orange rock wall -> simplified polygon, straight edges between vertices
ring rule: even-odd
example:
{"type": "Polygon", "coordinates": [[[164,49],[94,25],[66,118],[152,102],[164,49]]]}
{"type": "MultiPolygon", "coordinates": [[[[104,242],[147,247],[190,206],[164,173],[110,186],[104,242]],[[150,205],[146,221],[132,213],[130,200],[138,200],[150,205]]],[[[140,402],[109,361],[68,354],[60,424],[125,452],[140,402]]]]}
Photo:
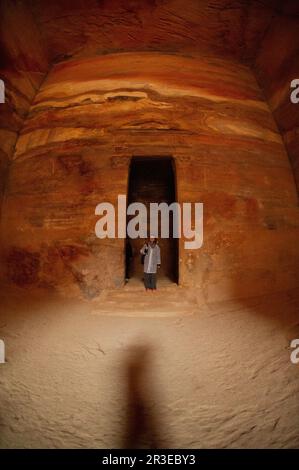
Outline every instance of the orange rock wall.
{"type": "Polygon", "coordinates": [[[48,64],[41,40],[40,33],[30,12],[24,2],[18,2],[7,0],[2,0],[0,6],[0,31],[1,56],[0,77],[5,83],[5,103],[0,105],[0,201],[2,197],[5,185],[9,163],[13,153],[18,135],[33,99],[48,68],[48,64]]]}
{"type": "Polygon", "coordinates": [[[299,6],[297,0],[288,0],[283,3],[283,10],[282,15],[272,21],[271,25],[263,41],[256,60],[256,67],[257,75],[262,86],[280,130],[291,161],[298,190],[299,190],[299,104],[292,103],[290,99],[291,90],[290,86],[292,79],[299,79],[299,6]]]}
{"type": "Polygon", "coordinates": [[[21,287],[42,287],[88,298],[96,297],[104,287],[116,288],[122,285],[124,277],[124,240],[100,240],[95,237],[94,228],[98,217],[94,215],[95,206],[102,201],[116,202],[117,194],[126,194],[129,164],[132,156],[174,156],[176,166],[178,201],[204,202],[204,246],[199,250],[186,251],[180,242],[179,265],[180,284],[192,286],[208,301],[257,295],[298,286],[299,251],[298,247],[299,219],[296,190],[290,164],[282,140],[267,104],[249,68],[229,60],[156,53],[124,53],[61,63],[54,66],[35,98],[17,144],[10,172],[3,216],[4,261],[2,276],[21,287]]]}
{"type": "Polygon", "coordinates": [[[252,60],[255,56],[261,40],[273,17],[277,15],[281,0],[267,0],[263,2],[251,0],[211,0],[71,0],[50,1],[44,0],[32,0],[31,7],[52,61],[56,62],[72,58],[100,55],[115,52],[134,52],[149,51],[195,53],[235,57],[240,60],[252,60]]]}

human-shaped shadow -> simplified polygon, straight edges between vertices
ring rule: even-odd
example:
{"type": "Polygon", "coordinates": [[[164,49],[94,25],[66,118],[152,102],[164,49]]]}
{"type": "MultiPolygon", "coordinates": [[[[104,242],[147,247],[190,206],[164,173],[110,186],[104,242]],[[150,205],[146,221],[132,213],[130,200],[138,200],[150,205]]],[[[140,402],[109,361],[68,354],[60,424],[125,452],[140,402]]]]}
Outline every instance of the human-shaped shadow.
{"type": "Polygon", "coordinates": [[[125,430],[123,438],[123,447],[127,449],[140,448],[151,448],[149,449],[159,448],[159,440],[156,414],[151,403],[153,391],[150,386],[150,381],[148,375],[150,363],[150,350],[148,346],[137,345],[130,348],[128,352],[128,356],[126,360],[125,366],[127,373],[127,397],[126,401],[127,405],[125,430]]]}

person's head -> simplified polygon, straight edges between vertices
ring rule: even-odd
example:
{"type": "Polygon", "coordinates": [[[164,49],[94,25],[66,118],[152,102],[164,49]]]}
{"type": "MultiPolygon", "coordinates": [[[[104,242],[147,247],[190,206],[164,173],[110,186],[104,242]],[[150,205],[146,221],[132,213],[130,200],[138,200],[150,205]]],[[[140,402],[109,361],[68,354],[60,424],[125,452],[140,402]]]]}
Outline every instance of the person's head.
{"type": "Polygon", "coordinates": [[[157,240],[154,236],[150,236],[150,239],[149,240],[151,245],[152,245],[156,244],[157,240]]]}

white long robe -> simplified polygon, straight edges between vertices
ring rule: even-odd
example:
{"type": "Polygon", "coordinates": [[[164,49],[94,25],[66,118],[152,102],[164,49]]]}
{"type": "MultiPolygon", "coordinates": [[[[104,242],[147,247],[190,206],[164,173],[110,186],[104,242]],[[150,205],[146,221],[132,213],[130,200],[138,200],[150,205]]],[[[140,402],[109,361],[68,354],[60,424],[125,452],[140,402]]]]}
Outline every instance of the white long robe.
{"type": "Polygon", "coordinates": [[[141,254],[145,254],[144,263],[144,272],[147,273],[151,273],[153,274],[157,272],[157,266],[161,264],[161,261],[160,248],[156,243],[154,247],[153,246],[152,248],[150,244],[144,244],[140,251],[141,254]],[[147,254],[146,252],[147,249],[147,254]]]}

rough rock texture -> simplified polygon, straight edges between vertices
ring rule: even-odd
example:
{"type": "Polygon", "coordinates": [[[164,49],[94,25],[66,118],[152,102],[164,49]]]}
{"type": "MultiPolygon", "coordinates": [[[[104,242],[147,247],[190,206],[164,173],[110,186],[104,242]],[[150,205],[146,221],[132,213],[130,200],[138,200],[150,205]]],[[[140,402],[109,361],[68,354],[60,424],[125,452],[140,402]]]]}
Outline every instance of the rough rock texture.
{"type": "Polygon", "coordinates": [[[255,56],[261,40],[272,19],[279,14],[280,0],[248,0],[174,0],[72,0],[63,0],[59,1],[33,0],[30,5],[43,36],[51,60],[55,61],[122,51],[150,51],[157,50],[167,52],[199,52],[203,54],[218,54],[224,56],[232,56],[244,60],[251,60],[255,56]]]}
{"type": "Polygon", "coordinates": [[[204,202],[204,247],[199,250],[184,250],[181,239],[180,246],[179,280],[181,284],[197,286],[199,296],[216,300],[262,294],[298,286],[299,249],[297,244],[299,221],[296,190],[288,158],[276,125],[250,70],[235,62],[213,58],[193,58],[155,53],[126,53],[62,63],[54,67],[39,90],[17,143],[9,178],[2,222],[5,257],[3,278],[20,286],[29,285],[50,288],[90,298],[98,295],[103,288],[121,287],[124,277],[124,243],[122,239],[100,240],[95,237],[94,228],[98,218],[94,213],[96,205],[103,201],[116,203],[117,195],[127,193],[129,163],[132,156],[173,156],[176,167],[178,202],[204,202]]]}
{"type": "Polygon", "coordinates": [[[48,64],[45,52],[42,46],[40,34],[29,10],[23,2],[3,0],[0,5],[0,30],[1,56],[0,77],[5,83],[5,104],[0,104],[0,205],[4,189],[8,166],[14,150],[18,134],[34,97],[48,68],[48,64]],[[22,36],[19,35],[22,30],[22,36]]]}
{"type": "Polygon", "coordinates": [[[263,41],[256,60],[256,68],[260,82],[264,89],[267,98],[274,116],[279,126],[293,167],[298,189],[299,191],[299,104],[295,104],[291,102],[290,97],[291,90],[290,86],[292,79],[299,79],[299,7],[298,2],[293,0],[289,0],[283,3],[283,15],[273,20],[263,41]]]}
{"type": "Polygon", "coordinates": [[[2,1],[3,76],[7,85],[7,104],[1,106],[1,179],[10,163],[1,221],[1,297],[0,338],[5,340],[7,364],[0,365],[0,447],[119,447],[128,441],[129,409],[137,400],[128,352],[133,346],[136,358],[148,357],[140,392],[146,403],[145,420],[154,423],[159,447],[299,447],[298,365],[290,364],[290,340],[299,337],[298,317],[299,299],[299,209],[293,174],[280,131],[250,68],[239,61],[252,61],[262,43],[255,65],[296,170],[298,113],[286,100],[289,81],[296,69],[297,41],[290,2],[270,1],[187,0],[102,1],[51,1],[2,1]],[[199,251],[185,251],[181,240],[179,258],[179,286],[159,279],[159,293],[146,297],[139,283],[124,285],[124,244],[122,240],[98,240],[94,235],[96,203],[116,200],[117,194],[126,194],[131,156],[174,157],[178,201],[204,202],[204,245],[199,251]],[[57,63],[42,82],[49,67],[47,56],[57,63]],[[118,50],[131,52],[108,54],[118,50]]]}

